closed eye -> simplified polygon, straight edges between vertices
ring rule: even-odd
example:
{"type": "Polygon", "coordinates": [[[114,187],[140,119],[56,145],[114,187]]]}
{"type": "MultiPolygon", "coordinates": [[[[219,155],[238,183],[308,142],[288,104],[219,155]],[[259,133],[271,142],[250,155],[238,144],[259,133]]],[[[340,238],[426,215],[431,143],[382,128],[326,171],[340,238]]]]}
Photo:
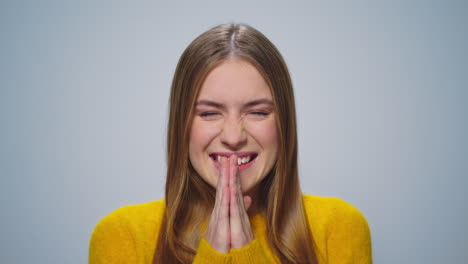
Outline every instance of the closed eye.
{"type": "Polygon", "coordinates": [[[220,113],[214,112],[203,112],[198,115],[201,117],[210,117],[218,114],[220,113]]]}
{"type": "Polygon", "coordinates": [[[251,112],[251,114],[263,116],[265,116],[269,115],[269,112],[255,111],[253,112],[251,112]]]}

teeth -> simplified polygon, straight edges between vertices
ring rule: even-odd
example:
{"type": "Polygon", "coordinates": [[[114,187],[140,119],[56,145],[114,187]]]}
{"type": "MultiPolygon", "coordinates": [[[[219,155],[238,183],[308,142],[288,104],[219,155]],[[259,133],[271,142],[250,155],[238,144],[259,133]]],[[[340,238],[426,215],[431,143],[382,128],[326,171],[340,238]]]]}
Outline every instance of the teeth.
{"type": "MultiPolygon", "coordinates": [[[[248,157],[241,158],[237,158],[237,165],[239,165],[247,163],[251,161],[251,156],[246,156],[248,157]]],[[[221,160],[222,156],[218,155],[217,155],[215,159],[216,160],[219,162],[221,162],[221,160]]]]}
{"type": "Polygon", "coordinates": [[[242,158],[238,158],[237,161],[238,165],[244,164],[250,162],[250,156],[249,156],[242,158]]]}

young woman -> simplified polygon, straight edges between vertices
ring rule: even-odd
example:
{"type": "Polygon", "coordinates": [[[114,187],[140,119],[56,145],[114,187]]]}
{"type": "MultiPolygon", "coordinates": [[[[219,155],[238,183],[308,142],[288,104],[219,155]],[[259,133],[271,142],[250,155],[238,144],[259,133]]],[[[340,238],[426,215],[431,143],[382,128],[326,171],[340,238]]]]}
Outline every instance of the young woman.
{"type": "Polygon", "coordinates": [[[273,44],[262,34],[250,26],[229,24],[215,27],[199,36],[189,45],[180,58],[173,80],[170,99],[170,112],[167,137],[167,159],[168,167],[164,200],[120,208],[101,220],[94,230],[90,244],[89,263],[322,263],[371,263],[370,231],[363,215],[353,206],[337,198],[326,198],[302,194],[299,185],[297,157],[298,150],[295,107],[292,83],[284,60],[273,44]]]}

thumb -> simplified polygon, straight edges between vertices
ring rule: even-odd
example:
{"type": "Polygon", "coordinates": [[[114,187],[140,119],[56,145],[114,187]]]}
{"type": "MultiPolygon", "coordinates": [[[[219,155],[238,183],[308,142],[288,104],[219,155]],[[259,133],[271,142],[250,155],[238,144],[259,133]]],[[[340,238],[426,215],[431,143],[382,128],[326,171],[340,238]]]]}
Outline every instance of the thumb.
{"type": "Polygon", "coordinates": [[[249,209],[252,203],[252,200],[250,196],[244,196],[243,198],[245,210],[246,212],[249,209]]]}

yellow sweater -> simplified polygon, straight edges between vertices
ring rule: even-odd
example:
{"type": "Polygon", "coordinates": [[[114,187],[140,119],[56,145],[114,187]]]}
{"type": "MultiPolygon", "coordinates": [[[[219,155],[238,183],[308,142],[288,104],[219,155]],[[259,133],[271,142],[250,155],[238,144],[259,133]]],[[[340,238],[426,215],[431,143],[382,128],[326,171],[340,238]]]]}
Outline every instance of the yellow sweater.
{"type": "MultiPolygon", "coordinates": [[[[89,252],[89,264],[103,264],[132,263],[151,264],[155,249],[161,221],[164,209],[164,201],[160,200],[144,204],[127,206],[121,208],[104,217],[96,226],[91,237],[89,252]]],[[[372,264],[370,232],[367,222],[361,213],[353,206],[337,198],[328,198],[309,195],[303,195],[304,204],[308,219],[317,247],[317,253],[320,264],[372,264]]],[[[244,263],[248,264],[267,263],[280,263],[270,248],[266,236],[266,228],[265,221],[261,215],[255,215],[250,220],[255,239],[243,248],[233,249],[227,254],[219,253],[212,248],[206,240],[201,240],[193,263],[244,263]]]]}

